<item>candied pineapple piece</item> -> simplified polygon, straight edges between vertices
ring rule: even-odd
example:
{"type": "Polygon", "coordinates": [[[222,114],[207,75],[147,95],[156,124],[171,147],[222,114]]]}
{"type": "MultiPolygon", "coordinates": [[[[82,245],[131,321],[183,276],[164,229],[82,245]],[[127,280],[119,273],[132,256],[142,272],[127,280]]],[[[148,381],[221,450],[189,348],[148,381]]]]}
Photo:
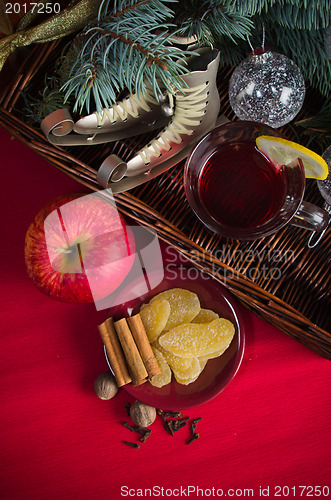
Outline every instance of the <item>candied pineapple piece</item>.
{"type": "Polygon", "coordinates": [[[177,356],[168,351],[161,346],[159,342],[159,338],[157,340],[153,342],[153,347],[156,347],[163,355],[165,359],[170,366],[170,368],[174,370],[183,371],[187,369],[192,365],[193,361],[193,357],[191,358],[185,358],[177,356]]]}
{"type": "Polygon", "coordinates": [[[177,382],[182,385],[188,385],[192,383],[197,380],[198,376],[199,378],[200,372],[199,374],[194,377],[193,377],[186,379],[181,379],[175,376],[177,382]]]}
{"type": "Polygon", "coordinates": [[[166,331],[170,330],[182,324],[189,323],[193,318],[197,316],[200,311],[200,302],[198,296],[191,291],[179,288],[173,288],[160,293],[151,299],[150,304],[152,304],[157,300],[164,299],[168,301],[170,305],[170,315],[164,329],[166,331]]]}
{"type": "Polygon", "coordinates": [[[196,376],[185,379],[176,378],[177,382],[180,384],[184,385],[188,385],[196,381],[201,374],[207,362],[208,361],[202,361],[204,362],[200,362],[200,370],[198,374],[196,376]]]}
{"type": "Polygon", "coordinates": [[[235,332],[234,325],[228,320],[223,318],[219,318],[208,324],[198,324],[190,323],[180,325],[165,333],[159,339],[160,345],[165,349],[178,356],[186,358],[191,357],[199,357],[206,356],[226,348],[230,345],[235,332]]]}
{"type": "Polygon", "coordinates": [[[201,358],[197,358],[199,359],[200,367],[200,373],[202,372],[206,365],[208,360],[207,359],[205,360],[201,360],[201,358]]]}
{"type": "Polygon", "coordinates": [[[158,299],[152,303],[145,306],[141,308],[140,312],[140,316],[143,324],[146,331],[147,336],[150,342],[153,342],[160,334],[163,330],[168,320],[170,313],[171,308],[169,302],[164,299],[158,299]]]}
{"type": "Polygon", "coordinates": [[[168,364],[163,355],[159,350],[152,346],[152,349],[157,362],[159,367],[161,371],[161,374],[155,375],[151,381],[150,379],[150,383],[154,386],[158,388],[160,388],[170,383],[172,375],[172,373],[168,364]]]}
{"type": "Polygon", "coordinates": [[[182,379],[179,377],[174,373],[175,378],[178,383],[182,385],[188,385],[196,381],[200,375],[202,370],[199,370],[199,373],[194,376],[187,378],[182,379]]]}
{"type": "Polygon", "coordinates": [[[196,381],[205,367],[207,360],[200,360],[200,358],[193,358],[195,359],[193,360],[198,359],[199,367],[194,364],[192,365],[191,370],[187,370],[186,373],[179,373],[174,371],[174,375],[176,379],[177,382],[182,385],[188,385],[196,381]],[[190,372],[190,376],[188,378],[181,375],[186,375],[190,372]],[[195,374],[194,376],[194,372],[196,372],[195,374]]]}
{"type": "Polygon", "coordinates": [[[198,358],[193,358],[191,363],[190,366],[185,369],[176,369],[178,370],[173,369],[173,372],[176,379],[183,380],[187,380],[199,376],[201,370],[200,363],[198,358]]]}
{"type": "Polygon", "coordinates": [[[174,355],[168,351],[165,350],[160,344],[158,339],[152,343],[152,347],[161,353],[166,361],[169,365],[178,383],[183,385],[187,385],[197,379],[203,368],[204,364],[197,358],[184,358],[174,355]]]}
{"type": "Polygon", "coordinates": [[[222,354],[224,353],[228,346],[222,349],[212,353],[208,355],[203,356],[199,356],[199,360],[202,361],[212,359],[218,357],[222,354]]]}
{"type": "Polygon", "coordinates": [[[215,312],[209,309],[201,309],[199,313],[196,317],[193,318],[192,323],[199,323],[197,324],[209,323],[213,321],[218,318],[219,318],[219,315],[215,312]]]}

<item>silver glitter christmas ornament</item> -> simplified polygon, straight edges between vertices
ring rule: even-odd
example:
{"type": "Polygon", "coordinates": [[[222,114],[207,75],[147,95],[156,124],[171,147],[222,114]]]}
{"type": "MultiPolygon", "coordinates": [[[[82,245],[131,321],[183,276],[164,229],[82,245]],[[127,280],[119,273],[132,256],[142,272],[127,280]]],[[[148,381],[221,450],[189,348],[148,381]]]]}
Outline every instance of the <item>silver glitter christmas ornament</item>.
{"type": "Polygon", "coordinates": [[[281,127],[292,120],[298,113],[302,107],[305,95],[305,82],[300,70],[293,61],[284,55],[267,50],[259,52],[255,51],[235,69],[230,80],[229,89],[229,97],[232,108],[239,119],[261,122],[275,128],[281,127]]]}

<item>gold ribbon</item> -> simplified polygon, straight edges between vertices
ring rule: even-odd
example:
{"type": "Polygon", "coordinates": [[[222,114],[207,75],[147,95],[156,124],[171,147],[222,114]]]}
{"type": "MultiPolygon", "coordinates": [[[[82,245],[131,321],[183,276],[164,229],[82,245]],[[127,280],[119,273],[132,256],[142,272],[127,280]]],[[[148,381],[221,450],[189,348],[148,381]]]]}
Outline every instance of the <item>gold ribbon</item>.
{"type": "Polygon", "coordinates": [[[29,45],[33,43],[45,43],[68,35],[83,28],[89,20],[97,17],[98,12],[101,0],[78,0],[80,1],[70,2],[68,7],[58,14],[31,28],[18,31],[0,40],[0,72],[9,55],[17,48],[29,45]]]}

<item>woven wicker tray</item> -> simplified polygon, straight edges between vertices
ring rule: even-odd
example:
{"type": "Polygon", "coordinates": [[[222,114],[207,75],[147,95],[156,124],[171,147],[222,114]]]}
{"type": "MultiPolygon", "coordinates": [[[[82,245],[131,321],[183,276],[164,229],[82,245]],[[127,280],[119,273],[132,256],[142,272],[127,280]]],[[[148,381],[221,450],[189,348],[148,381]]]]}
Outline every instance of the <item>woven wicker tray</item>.
{"type": "MultiPolygon", "coordinates": [[[[186,200],[182,181],[183,161],[163,175],[127,193],[116,195],[117,206],[122,213],[128,215],[140,224],[155,231],[162,240],[170,244],[191,261],[195,267],[204,271],[226,286],[247,308],[326,358],[331,359],[330,306],[330,257],[331,231],[330,227],[319,244],[314,248],[308,248],[309,231],[289,226],[271,236],[251,242],[242,242],[226,239],[214,234],[204,227],[190,209],[186,200]]],[[[36,45],[24,54],[24,60],[15,70],[8,83],[0,92],[0,125],[57,168],[92,190],[101,189],[96,180],[96,172],[104,158],[112,152],[127,160],[155,134],[141,136],[99,146],[62,148],[50,145],[38,128],[27,125],[22,110],[24,106],[21,94],[22,89],[35,97],[43,90],[45,73],[51,75],[55,62],[59,56],[63,42],[36,45]]],[[[218,75],[218,84],[221,102],[221,113],[231,120],[236,119],[228,103],[228,83],[232,68],[221,68],[218,75]]],[[[322,102],[322,97],[312,90],[308,89],[304,107],[298,118],[310,116],[322,102]]],[[[308,181],[305,199],[323,207],[323,200],[314,181],[308,181]]],[[[288,139],[297,140],[291,128],[285,126],[281,131],[288,139]]]]}

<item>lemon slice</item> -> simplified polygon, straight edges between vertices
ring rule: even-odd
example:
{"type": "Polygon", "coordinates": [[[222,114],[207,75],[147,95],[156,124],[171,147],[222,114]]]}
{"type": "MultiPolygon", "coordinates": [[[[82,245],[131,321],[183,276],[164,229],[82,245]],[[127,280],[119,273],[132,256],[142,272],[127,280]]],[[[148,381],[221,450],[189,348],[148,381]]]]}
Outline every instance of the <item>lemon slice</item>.
{"type": "Polygon", "coordinates": [[[328,176],[329,170],[326,161],[319,155],[307,148],[294,142],[277,137],[264,135],[257,137],[256,142],[257,148],[272,161],[280,165],[286,165],[298,158],[302,160],[306,178],[324,180],[328,176]]]}

